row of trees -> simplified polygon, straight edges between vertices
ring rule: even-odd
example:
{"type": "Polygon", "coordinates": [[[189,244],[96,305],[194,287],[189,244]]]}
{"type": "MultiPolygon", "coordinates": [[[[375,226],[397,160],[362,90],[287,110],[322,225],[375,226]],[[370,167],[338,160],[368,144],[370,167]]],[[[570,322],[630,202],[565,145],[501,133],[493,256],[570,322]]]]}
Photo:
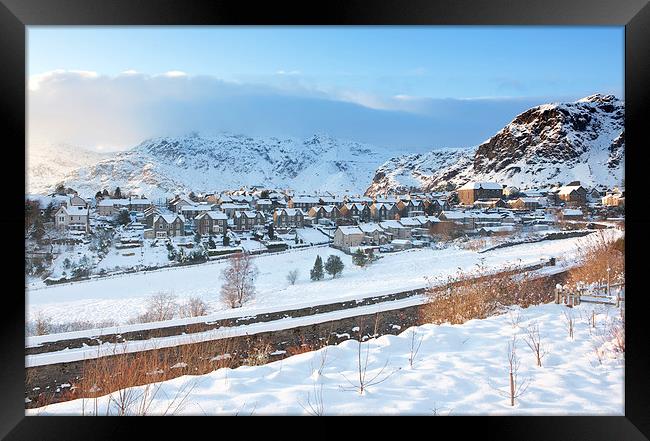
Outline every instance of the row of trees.
{"type": "MultiPolygon", "coordinates": [[[[105,189],[102,190],[104,191],[99,191],[95,194],[95,198],[96,200],[100,200],[105,198],[122,199],[127,197],[127,196],[123,194],[119,186],[115,188],[115,190],[111,193],[110,193],[105,189]]],[[[144,198],[144,196],[141,197],[144,198]]]]}
{"type": "Polygon", "coordinates": [[[334,255],[330,255],[324,265],[322,259],[318,254],[314,266],[310,271],[310,276],[312,281],[316,281],[324,279],[324,271],[326,272],[334,278],[341,274],[345,266],[339,256],[334,255]]]}

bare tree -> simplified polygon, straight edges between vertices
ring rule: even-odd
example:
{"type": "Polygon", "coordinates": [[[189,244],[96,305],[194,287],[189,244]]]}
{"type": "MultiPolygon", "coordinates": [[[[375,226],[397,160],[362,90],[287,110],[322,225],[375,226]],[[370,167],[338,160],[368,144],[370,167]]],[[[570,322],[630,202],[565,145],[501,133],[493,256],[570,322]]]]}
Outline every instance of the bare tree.
{"type": "Polygon", "coordinates": [[[516,353],[516,347],[517,337],[515,334],[507,346],[507,356],[508,368],[507,368],[509,380],[509,387],[507,391],[495,386],[490,383],[490,385],[496,392],[505,397],[509,398],[511,407],[515,405],[515,400],[524,394],[528,387],[529,383],[529,379],[519,380],[519,373],[520,361],[516,353]]]}
{"type": "Polygon", "coordinates": [[[290,270],[286,278],[290,285],[294,285],[296,283],[298,276],[299,273],[297,269],[290,270]]]}
{"type": "Polygon", "coordinates": [[[507,350],[509,367],[510,399],[510,405],[514,407],[515,399],[520,397],[526,390],[529,384],[529,380],[519,381],[518,373],[520,365],[520,361],[516,353],[516,334],[508,345],[508,349],[507,350]]]}
{"type": "MultiPolygon", "coordinates": [[[[376,385],[385,381],[396,372],[400,370],[400,367],[387,374],[383,374],[389,364],[387,359],[382,368],[372,377],[368,377],[370,343],[368,342],[364,345],[366,346],[365,353],[362,349],[362,339],[361,334],[363,331],[363,321],[361,321],[359,328],[360,330],[359,335],[357,357],[357,372],[358,376],[356,381],[351,381],[343,374],[343,376],[351,385],[353,389],[357,391],[362,395],[367,388],[371,386],[376,385]]],[[[375,336],[376,334],[379,314],[376,314],[375,323],[375,336]]]]}
{"type": "Polygon", "coordinates": [[[186,303],[182,304],[179,308],[179,315],[182,317],[197,317],[207,315],[209,308],[207,304],[199,297],[191,297],[186,303]]]}
{"type": "Polygon", "coordinates": [[[413,367],[415,358],[417,355],[421,346],[423,339],[424,336],[421,336],[419,340],[418,340],[416,345],[416,331],[412,329],[411,336],[410,346],[409,361],[409,365],[412,369],[413,367]]]}
{"type": "Polygon", "coordinates": [[[178,304],[176,302],[176,296],[170,293],[160,292],[150,297],[147,302],[147,312],[145,313],[146,321],[150,322],[168,320],[172,320],[178,308],[178,304]]]}
{"type": "Polygon", "coordinates": [[[240,307],[247,301],[253,298],[255,294],[255,288],[254,281],[258,274],[258,270],[250,256],[243,253],[237,253],[228,259],[228,264],[222,273],[224,280],[221,290],[221,299],[232,308],[240,307]]]}
{"type": "Polygon", "coordinates": [[[518,328],[522,318],[521,319],[521,314],[519,310],[515,311],[510,309],[509,314],[510,322],[513,328],[518,328]]]}
{"type": "Polygon", "coordinates": [[[542,367],[542,359],[547,353],[546,349],[542,346],[540,333],[538,323],[530,326],[527,330],[527,334],[525,337],[525,341],[535,356],[538,367],[542,367]]]}
{"type": "Polygon", "coordinates": [[[39,312],[36,317],[34,323],[34,333],[37,335],[44,335],[50,333],[51,325],[51,319],[43,314],[42,312],[39,312]]]}
{"type": "Polygon", "coordinates": [[[314,383],[313,388],[313,402],[312,399],[311,393],[308,392],[307,397],[307,403],[306,405],[299,403],[308,414],[312,416],[324,416],[324,406],[323,395],[322,391],[323,387],[322,382],[318,389],[316,383],[314,383]]]}
{"type": "Polygon", "coordinates": [[[572,340],[574,337],[574,330],[575,320],[572,313],[569,309],[564,309],[563,312],[564,319],[566,324],[569,336],[572,340]]]}

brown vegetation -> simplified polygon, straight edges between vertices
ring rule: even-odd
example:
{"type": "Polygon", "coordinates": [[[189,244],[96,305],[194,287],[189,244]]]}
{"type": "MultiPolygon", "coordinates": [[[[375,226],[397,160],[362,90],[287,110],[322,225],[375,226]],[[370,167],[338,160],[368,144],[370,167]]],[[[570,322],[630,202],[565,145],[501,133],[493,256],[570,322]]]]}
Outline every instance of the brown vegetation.
{"type": "Polygon", "coordinates": [[[581,262],[581,265],[571,270],[569,277],[569,284],[574,285],[579,282],[586,283],[597,283],[603,285],[607,283],[608,279],[608,267],[609,269],[609,279],[611,283],[623,280],[625,272],[624,237],[613,241],[608,239],[602,230],[597,233],[587,236],[587,239],[580,244],[578,250],[581,262]]]}
{"type": "Polygon", "coordinates": [[[519,274],[519,267],[506,267],[496,274],[487,273],[482,267],[472,272],[460,272],[445,279],[434,279],[429,281],[431,287],[426,291],[430,301],[421,308],[421,319],[426,323],[442,323],[461,324],[472,319],[483,319],[503,311],[507,306],[516,305],[524,307],[553,301],[554,285],[548,278],[535,278],[529,273],[519,274]]]}

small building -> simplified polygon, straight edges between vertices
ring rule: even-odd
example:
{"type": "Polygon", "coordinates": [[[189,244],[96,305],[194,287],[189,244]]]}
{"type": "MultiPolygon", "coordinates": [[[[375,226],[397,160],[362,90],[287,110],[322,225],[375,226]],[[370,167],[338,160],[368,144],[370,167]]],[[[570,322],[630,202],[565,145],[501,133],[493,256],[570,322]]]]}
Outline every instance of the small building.
{"type": "Polygon", "coordinates": [[[79,206],[85,208],[89,208],[89,204],[87,201],[76,194],[75,194],[70,197],[69,202],[69,206],[79,206]]]}
{"type": "Polygon", "coordinates": [[[520,197],[516,199],[509,202],[509,206],[514,209],[521,210],[534,210],[540,207],[540,202],[538,198],[530,197],[520,197]]]}
{"type": "Polygon", "coordinates": [[[54,215],[54,220],[55,228],[62,230],[81,231],[87,233],[89,232],[89,211],[86,207],[77,205],[69,206],[61,205],[54,215]]]}
{"type": "Polygon", "coordinates": [[[476,182],[470,181],[458,189],[457,192],[460,202],[465,205],[473,205],[478,199],[485,199],[502,198],[503,194],[503,189],[500,184],[492,182],[476,182]]]}
{"type": "Polygon", "coordinates": [[[319,198],[312,196],[297,196],[290,199],[288,203],[288,208],[300,209],[304,212],[308,212],[311,208],[319,205],[319,198]]]}
{"type": "Polygon", "coordinates": [[[161,238],[183,236],[184,234],[186,220],[182,215],[176,214],[163,214],[158,216],[154,219],[153,228],[156,238],[161,238]]]}
{"type": "Polygon", "coordinates": [[[396,203],[390,202],[374,202],[370,207],[370,216],[372,220],[379,221],[390,220],[394,220],[398,212],[397,208],[396,203]]]}
{"type": "Polygon", "coordinates": [[[508,204],[504,200],[500,198],[491,198],[489,199],[480,199],[474,202],[473,207],[480,209],[501,208],[507,208],[508,204]]]}
{"type": "Polygon", "coordinates": [[[368,206],[361,203],[346,203],[341,207],[340,212],[340,216],[349,219],[356,219],[360,221],[366,221],[370,220],[370,209],[368,206]]]}
{"type": "Polygon", "coordinates": [[[396,239],[409,239],[411,236],[411,230],[407,227],[400,223],[400,221],[394,220],[388,220],[379,223],[380,227],[388,233],[389,233],[391,238],[396,239]]]}
{"type": "Polygon", "coordinates": [[[202,235],[220,234],[225,231],[227,224],[228,217],[223,211],[209,211],[199,214],[194,220],[197,231],[202,235]]]}
{"type": "Polygon", "coordinates": [[[584,216],[583,211],[577,208],[566,208],[562,210],[561,209],[560,216],[561,220],[583,220],[584,216]]]}
{"type": "Polygon", "coordinates": [[[193,205],[196,203],[189,198],[190,197],[175,195],[167,204],[169,209],[178,214],[180,207],[189,205],[193,205]]]}
{"type": "Polygon", "coordinates": [[[503,190],[503,196],[509,198],[511,198],[519,196],[520,190],[518,187],[514,186],[506,186],[503,190]]]}
{"type": "Polygon", "coordinates": [[[580,185],[579,181],[575,181],[565,186],[561,187],[557,193],[558,200],[565,202],[568,206],[576,206],[585,205],[587,202],[587,190],[580,185]]]}
{"type": "Polygon", "coordinates": [[[375,223],[361,223],[357,226],[364,234],[364,242],[369,244],[376,245],[382,245],[388,242],[388,238],[384,231],[379,224],[375,223]]]}
{"type": "Polygon", "coordinates": [[[128,208],[128,199],[118,199],[106,198],[99,201],[97,205],[97,214],[101,216],[112,216],[117,214],[124,208],[128,208]]]}
{"type": "Polygon", "coordinates": [[[145,225],[149,228],[153,228],[153,223],[154,219],[156,216],[161,214],[159,210],[154,206],[151,206],[146,209],[143,214],[144,214],[144,221],[145,225]]]}
{"type": "Polygon", "coordinates": [[[298,208],[282,208],[274,211],[273,218],[274,226],[282,228],[300,228],[304,227],[305,221],[305,216],[302,210],[298,208]]]}
{"type": "Polygon", "coordinates": [[[238,231],[248,230],[252,230],[256,226],[265,224],[265,218],[263,214],[257,211],[236,211],[233,219],[234,223],[234,229],[238,231]]]}
{"type": "Polygon", "coordinates": [[[273,201],[270,199],[259,199],[255,202],[255,206],[256,210],[265,213],[272,213],[274,207],[273,206],[273,201]]]}
{"type": "Polygon", "coordinates": [[[187,205],[181,206],[177,212],[185,217],[186,220],[192,220],[200,214],[215,210],[216,204],[202,203],[201,204],[187,205]]]}
{"type": "Polygon", "coordinates": [[[314,218],[317,220],[322,219],[337,220],[340,216],[340,211],[336,205],[323,205],[321,206],[312,207],[309,211],[309,216],[314,218]]]}
{"type": "Polygon", "coordinates": [[[609,193],[601,199],[602,205],[612,207],[617,207],[624,208],[625,204],[625,199],[624,194],[620,193],[609,193]]]}
{"type": "Polygon", "coordinates": [[[345,199],[343,197],[330,195],[331,196],[320,196],[319,199],[319,204],[324,206],[329,205],[333,205],[337,207],[337,208],[341,208],[345,203],[345,199]]]}
{"type": "Polygon", "coordinates": [[[333,246],[342,249],[348,249],[352,247],[361,245],[363,242],[365,237],[365,233],[357,226],[339,226],[335,232],[333,242],[333,246]]]}
{"type": "Polygon", "coordinates": [[[465,229],[475,229],[475,217],[470,213],[458,211],[443,211],[438,217],[439,220],[445,222],[453,222],[461,226],[465,229]]]}
{"type": "Polygon", "coordinates": [[[395,250],[404,250],[409,249],[413,247],[413,244],[411,240],[403,239],[395,239],[389,243],[395,250]]]}
{"type": "Polygon", "coordinates": [[[235,212],[242,211],[249,211],[251,208],[248,203],[237,203],[231,202],[229,203],[222,203],[219,208],[230,218],[234,218],[235,212]]]}

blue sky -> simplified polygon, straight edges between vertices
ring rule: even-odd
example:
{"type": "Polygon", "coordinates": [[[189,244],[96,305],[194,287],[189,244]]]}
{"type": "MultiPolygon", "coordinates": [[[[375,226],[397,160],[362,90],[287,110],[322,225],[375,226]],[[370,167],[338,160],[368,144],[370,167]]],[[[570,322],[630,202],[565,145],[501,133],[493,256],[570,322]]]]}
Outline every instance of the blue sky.
{"type": "MultiPolygon", "coordinates": [[[[247,97],[258,95],[305,99],[316,108],[318,100],[351,103],[368,109],[431,118],[440,123],[441,114],[449,116],[449,100],[477,103],[475,109],[484,108],[485,127],[458,138],[458,144],[477,142],[531,104],[575,99],[594,93],[612,93],[623,98],[624,68],[624,27],[402,27],[386,26],[364,27],[33,27],[28,28],[28,72],[30,80],[66,74],[65,81],[74,81],[71,71],[84,71],[86,83],[92,78],[115,79],[127,71],[150,79],[170,71],[177,71],[176,80],[206,78],[226,83],[239,97],[245,88],[247,97]],[[503,109],[496,112],[485,100],[503,109]]],[[[413,147],[434,145],[437,141],[425,129],[420,139],[413,138],[408,144],[413,147]]],[[[246,131],[247,110],[242,110],[241,122],[230,126],[246,131]]],[[[370,138],[371,126],[357,137],[363,141],[370,138]]],[[[277,135],[302,135],[290,127],[277,135]]],[[[55,87],[60,81],[41,82],[48,87],[55,87]]],[[[141,136],[151,136],[156,130],[153,126],[141,136]]],[[[453,138],[444,138],[443,145],[455,144],[453,138]]],[[[45,87],[38,91],[33,87],[30,94],[45,93],[45,87]]],[[[235,130],[215,123],[215,129],[235,130]]],[[[100,87],[117,87],[119,80],[100,87]]],[[[304,131],[320,131],[317,124],[304,131]]],[[[157,81],[157,87],[168,87],[168,83],[157,81]]],[[[124,105],[128,105],[129,97],[123,94],[124,105]]],[[[68,93],[75,90],[71,84],[68,93]]]]}

